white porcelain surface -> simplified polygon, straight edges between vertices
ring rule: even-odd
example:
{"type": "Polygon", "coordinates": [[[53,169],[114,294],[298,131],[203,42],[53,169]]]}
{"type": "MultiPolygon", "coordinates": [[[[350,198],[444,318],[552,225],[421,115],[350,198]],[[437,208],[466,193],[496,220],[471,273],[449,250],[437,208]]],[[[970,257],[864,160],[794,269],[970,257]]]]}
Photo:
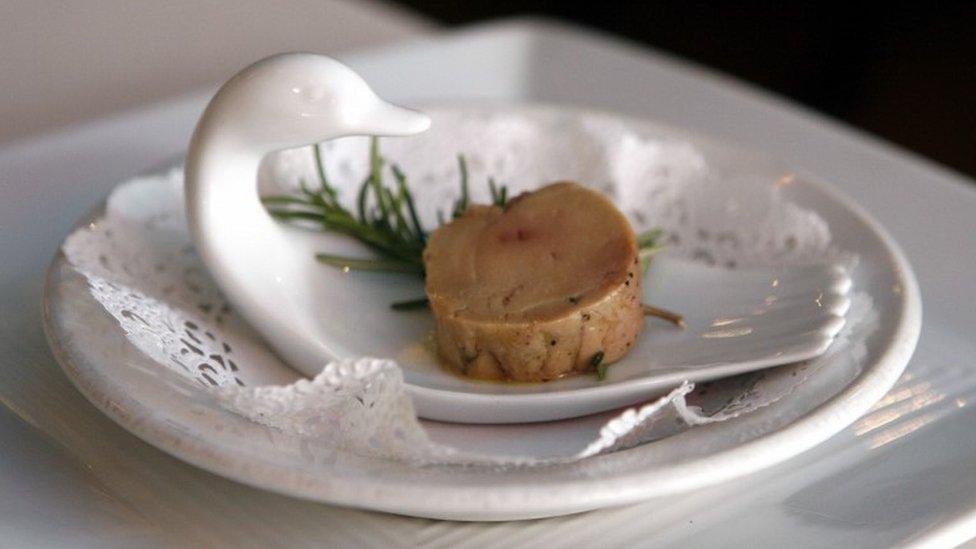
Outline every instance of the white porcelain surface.
{"type": "MultiPolygon", "coordinates": [[[[205,264],[231,302],[289,363],[313,377],[328,360],[366,356],[394,357],[402,364],[418,414],[427,419],[474,423],[512,423],[555,420],[585,415],[641,402],[684,381],[701,381],[813,358],[824,352],[843,326],[851,283],[844,270],[831,268],[785,269],[728,274],[724,269],[704,269],[663,260],[647,275],[648,294],[665,296],[668,306],[688,316],[688,330],[647,329],[634,350],[611,368],[606,383],[587,375],[545,384],[508,385],[473,382],[448,373],[422,344],[433,328],[429,313],[391,314],[386,305],[398,295],[422,294],[422,289],[404,277],[340,276],[313,260],[328,240],[294,231],[271,219],[258,200],[258,167],[266,154],[343,136],[363,134],[407,135],[428,129],[429,117],[381,102],[360,77],[333,59],[305,54],[288,54],[265,59],[243,70],[218,91],[201,118],[190,146],[186,169],[186,201],[191,234],[205,264]],[[721,328],[735,318],[736,326],[721,328]]],[[[780,174],[760,164],[753,171],[775,181],[780,174]]],[[[634,132],[652,134],[661,130],[637,122],[634,132]]],[[[567,111],[567,117],[588,118],[586,111],[567,111]]],[[[524,116],[530,119],[535,111],[526,108],[524,116]]]]}
{"type": "MultiPolygon", "coordinates": [[[[788,187],[787,198],[818,213],[831,225],[837,247],[860,257],[852,284],[871,296],[881,321],[866,342],[862,359],[852,361],[843,353],[818,359],[823,364],[788,396],[756,411],[722,423],[703,426],[638,447],[569,464],[518,468],[414,466],[331,451],[324,457],[301,439],[254,424],[221,408],[205,391],[191,390],[133,348],[87,292],[84,281],[60,258],[52,269],[48,287],[49,335],[67,373],[86,395],[114,419],[143,438],[197,465],[242,481],[302,497],[420,516],[463,519],[496,520],[556,515],[677,493],[755,471],[809,448],[860,417],[897,379],[912,353],[920,326],[921,303],[911,268],[889,237],[853,203],[822,183],[802,182],[788,187]]],[[[576,443],[585,433],[571,422],[564,425],[548,423],[510,427],[427,423],[432,438],[453,446],[513,454],[576,443]]],[[[819,298],[838,315],[847,309],[844,297],[851,284],[845,275],[830,268],[814,268],[809,272],[788,272],[782,276],[784,287],[807,297],[809,307],[819,298]],[[833,302],[818,295],[834,288],[833,302]]],[[[727,145],[682,134],[714,157],[782,174],[784,167],[727,145]]],[[[761,302],[773,280],[744,271],[722,281],[726,288],[738,286],[761,302]]],[[[698,267],[662,262],[662,271],[685,278],[714,276],[698,267]]],[[[789,331],[790,327],[760,322],[754,328],[789,331]]],[[[835,334],[836,319],[828,319],[821,329],[835,334]]],[[[674,288],[675,299],[695,290],[674,288]]],[[[708,320],[715,312],[707,311],[692,321],[708,320]]]]}
{"type": "MultiPolygon", "coordinates": [[[[650,400],[654,396],[685,381],[701,382],[783,364],[812,359],[825,352],[845,323],[845,316],[851,305],[851,278],[840,265],[730,271],[666,257],[666,253],[650,267],[645,280],[646,295],[655,296],[662,306],[684,313],[688,326],[683,331],[661,321],[650,320],[634,351],[608,368],[607,378],[602,381],[588,375],[538,384],[502,384],[471,381],[446,372],[430,351],[403,353],[404,345],[416,352],[417,345],[409,345],[410,340],[423,340],[432,328],[433,321],[425,311],[404,315],[388,315],[405,339],[363,341],[361,349],[398,358],[421,418],[469,423],[518,423],[555,420],[595,413],[650,400]]],[[[385,292],[365,305],[383,310],[385,292]]],[[[321,303],[318,310],[328,310],[321,303]]]]}
{"type": "Polygon", "coordinates": [[[309,288],[303,282],[316,266],[313,255],[304,248],[295,247],[288,231],[266,213],[258,197],[258,168],[263,158],[273,151],[301,146],[347,135],[412,135],[426,130],[430,124],[428,116],[384,102],[352,70],[330,57],[300,53],[272,56],[247,67],[224,84],[210,102],[197,125],[188,152],[185,173],[187,217],[196,248],[212,276],[236,308],[293,365],[313,375],[323,367],[323,358],[332,355],[329,343],[310,331],[319,310],[297,306],[307,299],[294,294],[294,286],[309,288]]]}
{"type": "Polygon", "coordinates": [[[0,150],[0,170],[5,174],[0,219],[18,230],[0,232],[6,261],[0,266],[4,319],[0,341],[0,395],[9,410],[0,428],[4,448],[2,533],[12,545],[93,547],[151,545],[258,547],[309,543],[369,547],[440,547],[464,542],[497,546],[588,544],[658,547],[693,546],[889,547],[911,543],[950,547],[976,534],[976,478],[971,474],[976,438],[971,437],[976,397],[975,347],[969,328],[976,322],[971,289],[958,282],[976,276],[973,255],[959,252],[976,247],[976,231],[969,231],[976,206],[972,180],[766,94],[667,57],[572,28],[521,22],[489,26],[346,58],[387,97],[404,103],[465,97],[566,102],[620,110],[694,128],[765,151],[835,183],[880,220],[901,243],[915,268],[925,296],[925,323],[920,344],[905,375],[869,414],[823,444],[778,466],[733,481],[662,500],[530,523],[443,523],[337,507],[280,496],[202,472],[136,439],[96,410],[67,381],[48,352],[40,331],[41,272],[58,243],[85,211],[119,181],[182,152],[210,91],[0,150]]]}

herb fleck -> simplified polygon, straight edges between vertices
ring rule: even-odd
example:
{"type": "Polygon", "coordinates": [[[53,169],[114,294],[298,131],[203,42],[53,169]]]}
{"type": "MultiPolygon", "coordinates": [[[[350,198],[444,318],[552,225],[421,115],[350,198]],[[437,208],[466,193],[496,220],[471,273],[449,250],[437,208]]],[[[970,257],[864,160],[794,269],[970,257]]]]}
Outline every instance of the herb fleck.
{"type": "Polygon", "coordinates": [[[590,361],[591,366],[595,369],[596,376],[599,381],[605,381],[607,374],[607,365],[603,363],[604,355],[604,351],[601,350],[594,354],[590,361]]]}
{"type": "Polygon", "coordinates": [[[427,308],[429,305],[429,300],[426,298],[419,298],[419,299],[400,301],[392,303],[391,308],[397,311],[406,311],[427,308]]]}

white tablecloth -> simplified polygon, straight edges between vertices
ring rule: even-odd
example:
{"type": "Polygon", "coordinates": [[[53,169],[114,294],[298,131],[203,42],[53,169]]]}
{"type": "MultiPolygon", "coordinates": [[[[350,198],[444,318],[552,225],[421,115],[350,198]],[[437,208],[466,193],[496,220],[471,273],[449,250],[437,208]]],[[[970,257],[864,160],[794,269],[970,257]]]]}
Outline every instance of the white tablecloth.
{"type": "MultiPolygon", "coordinates": [[[[742,140],[804,166],[805,153],[821,155],[818,172],[861,201],[890,228],[916,266],[926,302],[926,328],[919,350],[899,391],[936,390],[943,400],[908,416],[902,439],[873,449],[852,428],[811,452],[760,474],[671,500],[548,520],[495,524],[461,524],[399,517],[305,502],[250,488],[193,468],[136,439],[101,415],[73,388],[52,359],[42,335],[40,305],[43,267],[73,223],[117,182],[180,153],[206,95],[197,93],[35,138],[8,142],[0,148],[0,400],[0,527],[0,546],[139,546],[143,545],[290,546],[555,546],[571,544],[715,546],[769,544],[784,546],[871,546],[910,541],[956,542],[971,534],[976,517],[976,460],[972,376],[957,373],[974,363],[972,336],[976,195],[963,178],[825,121],[658,55],[622,48],[675,89],[673,93],[644,97],[634,83],[620,82],[613,101],[626,110],[638,105],[666,120],[670,115],[700,130],[742,140]],[[956,372],[955,381],[938,378],[939,371],[956,372]],[[693,109],[696,103],[715,106],[712,113],[693,109]],[[872,160],[859,175],[856,158],[872,160]]],[[[281,49],[313,49],[318,51],[408,36],[426,28],[425,22],[370,4],[279,2],[273,6],[215,1],[194,12],[185,1],[178,16],[164,6],[142,6],[134,17],[122,5],[95,3],[86,14],[75,6],[54,23],[37,19],[52,3],[37,9],[16,5],[23,29],[0,16],[0,35],[14,51],[27,52],[31,41],[53,33],[55,43],[76,24],[106,25],[65,46],[75,67],[114,67],[112,71],[79,70],[65,78],[47,99],[52,115],[36,117],[42,99],[19,110],[9,94],[0,96],[0,126],[14,135],[75,120],[85,113],[105,113],[113,107],[189,89],[265,53],[281,49]],[[105,46],[123,14],[147,32],[133,32],[120,48],[165,51],[155,58],[179,85],[160,92],[156,72],[139,66],[139,59],[105,46]],[[226,44],[196,27],[239,8],[237,24],[226,44]],[[265,21],[274,32],[249,32],[250,21],[265,21]],[[115,73],[110,86],[100,81],[115,73]]],[[[4,86],[21,79],[55,83],[57,75],[30,75],[31,63],[0,56],[4,86]]],[[[586,65],[590,77],[618,75],[630,60],[607,53],[605,66],[586,65]]],[[[549,97],[575,102],[574,92],[564,87],[542,91],[549,97]]],[[[593,45],[591,59],[603,59],[603,46],[593,45]]],[[[573,38],[570,31],[559,30],[560,40],[573,38]]],[[[382,55],[397,57],[398,47],[382,55]]]]}

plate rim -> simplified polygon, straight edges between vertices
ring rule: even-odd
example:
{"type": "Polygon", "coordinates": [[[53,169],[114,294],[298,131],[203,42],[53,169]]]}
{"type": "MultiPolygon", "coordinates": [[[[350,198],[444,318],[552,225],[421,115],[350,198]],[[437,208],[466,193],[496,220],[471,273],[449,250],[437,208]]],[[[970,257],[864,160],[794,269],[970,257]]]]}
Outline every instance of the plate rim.
{"type": "MultiPolygon", "coordinates": [[[[913,270],[898,242],[865,209],[835,186],[816,177],[805,177],[806,181],[843,207],[878,238],[902,287],[898,319],[885,341],[879,344],[881,354],[835,395],[786,425],[728,449],[680,463],[638,471],[612,472],[608,476],[568,479],[528,495],[524,486],[496,484],[489,487],[456,485],[452,497],[445,497],[443,486],[430,487],[404,479],[366,492],[359,481],[318,475],[303,475],[302,482],[283,487],[274,479],[282,474],[281,467],[270,463],[253,461],[243,465],[202,445],[189,445],[180,439],[179,432],[165,422],[135,421],[124,409],[145,407],[123,392],[111,393],[101,390],[96,379],[85,377],[79,363],[86,358],[60,345],[65,335],[54,319],[55,305],[52,300],[61,266],[71,268],[59,247],[48,266],[44,280],[43,307],[44,333],[56,359],[74,386],[103,413],[137,437],[176,457],[201,468],[249,485],[307,499],[423,517],[469,520],[508,520],[560,515],[670,495],[752,473],[795,456],[830,438],[862,416],[892,387],[906,367],[919,339],[922,319],[921,293],[913,270]],[[517,511],[509,507],[515,502],[521,507],[517,511]]],[[[519,102],[518,107],[553,107],[629,118],[769,159],[771,155],[648,118],[546,102],[519,102]]],[[[104,211],[104,199],[74,226],[72,231],[104,211]]]]}

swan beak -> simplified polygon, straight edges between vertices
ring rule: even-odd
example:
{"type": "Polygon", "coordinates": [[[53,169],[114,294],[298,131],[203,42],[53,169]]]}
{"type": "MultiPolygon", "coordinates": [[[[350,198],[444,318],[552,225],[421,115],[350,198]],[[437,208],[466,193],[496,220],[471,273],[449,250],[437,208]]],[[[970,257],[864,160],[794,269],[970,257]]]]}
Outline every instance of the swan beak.
{"type": "Polygon", "coordinates": [[[427,115],[417,111],[379,101],[369,111],[362,119],[359,131],[364,134],[383,136],[405,136],[417,134],[426,131],[431,125],[431,120],[427,115]]]}

